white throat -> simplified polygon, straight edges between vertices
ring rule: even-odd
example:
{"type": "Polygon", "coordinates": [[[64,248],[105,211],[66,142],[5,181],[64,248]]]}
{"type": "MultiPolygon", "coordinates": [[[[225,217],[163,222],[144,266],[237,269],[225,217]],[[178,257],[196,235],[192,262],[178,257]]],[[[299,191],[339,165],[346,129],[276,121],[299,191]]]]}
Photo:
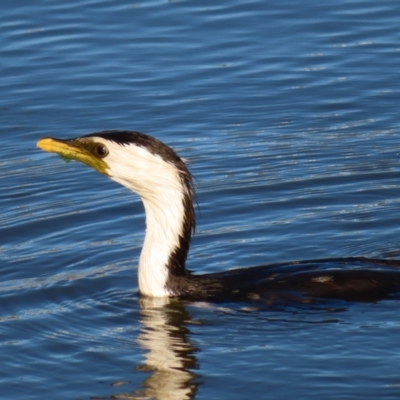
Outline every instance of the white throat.
{"type": "Polygon", "coordinates": [[[157,155],[152,154],[145,148],[132,144],[121,145],[98,137],[95,142],[102,142],[108,146],[109,153],[105,161],[109,165],[108,173],[111,178],[140,195],[144,205],[146,217],[146,232],[139,263],[138,276],[140,292],[148,296],[161,297],[171,295],[166,286],[169,276],[168,265],[171,255],[179,247],[180,238],[183,234],[183,224],[185,219],[184,198],[185,189],[176,166],[167,162],[157,155]]]}

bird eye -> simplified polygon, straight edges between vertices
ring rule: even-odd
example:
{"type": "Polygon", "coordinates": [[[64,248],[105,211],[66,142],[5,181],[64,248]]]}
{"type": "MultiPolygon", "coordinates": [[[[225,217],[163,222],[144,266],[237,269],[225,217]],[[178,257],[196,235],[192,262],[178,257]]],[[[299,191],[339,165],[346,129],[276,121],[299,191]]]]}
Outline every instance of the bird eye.
{"type": "Polygon", "coordinates": [[[108,150],[106,146],[102,144],[98,144],[95,148],[96,153],[99,157],[103,158],[107,156],[108,154],[108,150]]]}

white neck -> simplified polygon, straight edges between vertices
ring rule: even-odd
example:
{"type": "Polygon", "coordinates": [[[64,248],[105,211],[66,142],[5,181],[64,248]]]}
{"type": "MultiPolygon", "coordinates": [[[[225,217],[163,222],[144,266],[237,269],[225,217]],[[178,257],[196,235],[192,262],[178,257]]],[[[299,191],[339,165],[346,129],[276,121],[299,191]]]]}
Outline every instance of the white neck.
{"type": "Polygon", "coordinates": [[[144,204],[146,215],[146,233],[144,243],[140,257],[138,276],[139,280],[139,286],[141,293],[148,295],[157,297],[170,295],[166,287],[169,272],[167,266],[172,254],[179,246],[179,238],[182,234],[182,228],[184,216],[183,201],[183,195],[181,191],[163,190],[163,193],[158,193],[157,198],[142,198],[144,204]]]}
{"type": "MultiPolygon", "coordinates": [[[[145,295],[157,297],[167,296],[171,294],[166,286],[170,272],[167,267],[171,256],[180,244],[180,237],[184,235],[183,228],[185,217],[184,201],[185,189],[176,166],[164,161],[160,156],[152,154],[144,148],[133,144],[124,146],[111,142],[107,142],[109,153],[106,161],[109,166],[108,172],[111,178],[140,195],[144,204],[146,216],[146,233],[140,258],[138,274],[140,292],[145,295]]],[[[97,138],[100,142],[105,139],[97,138]]]]}

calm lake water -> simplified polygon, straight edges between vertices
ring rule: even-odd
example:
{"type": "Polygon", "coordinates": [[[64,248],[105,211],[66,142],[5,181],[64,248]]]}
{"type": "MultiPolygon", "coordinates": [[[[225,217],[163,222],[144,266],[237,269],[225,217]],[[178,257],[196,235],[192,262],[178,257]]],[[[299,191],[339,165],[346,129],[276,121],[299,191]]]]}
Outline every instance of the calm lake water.
{"type": "Polygon", "coordinates": [[[400,258],[400,128],[398,119],[400,99],[400,1],[340,0],[336,2],[264,1],[127,1],[88,0],[67,2],[2,2],[0,28],[0,177],[1,181],[0,274],[0,397],[6,399],[333,399],[400,398],[400,302],[387,300],[376,303],[336,303],[326,308],[253,309],[245,304],[223,304],[143,302],[137,294],[136,268],[145,229],[142,204],[136,195],[78,163],[68,164],[34,147],[42,136],[66,138],[106,129],[132,129],[155,135],[188,160],[197,185],[198,227],[188,262],[189,268],[200,273],[288,260],[356,256],[400,258]]]}

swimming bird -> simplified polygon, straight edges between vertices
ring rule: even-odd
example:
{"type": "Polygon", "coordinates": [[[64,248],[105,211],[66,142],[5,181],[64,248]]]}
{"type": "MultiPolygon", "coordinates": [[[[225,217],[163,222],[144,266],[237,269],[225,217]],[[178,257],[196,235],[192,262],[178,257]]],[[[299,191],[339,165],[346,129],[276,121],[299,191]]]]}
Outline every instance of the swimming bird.
{"type": "Polygon", "coordinates": [[[400,261],[375,259],[360,257],[297,261],[244,268],[237,268],[222,272],[203,274],[194,274],[185,267],[192,235],[195,229],[194,188],[192,177],[186,164],[173,149],[152,136],[132,131],[103,131],[68,140],[47,137],[39,140],[37,146],[45,151],[56,153],[68,160],[76,160],[86,164],[141,196],[146,216],[146,233],[138,265],[138,276],[139,290],[142,295],[156,297],[172,297],[197,301],[237,301],[264,302],[299,301],[305,303],[326,299],[341,299],[347,301],[373,301],[388,297],[397,298],[400,292],[400,261]]]}

